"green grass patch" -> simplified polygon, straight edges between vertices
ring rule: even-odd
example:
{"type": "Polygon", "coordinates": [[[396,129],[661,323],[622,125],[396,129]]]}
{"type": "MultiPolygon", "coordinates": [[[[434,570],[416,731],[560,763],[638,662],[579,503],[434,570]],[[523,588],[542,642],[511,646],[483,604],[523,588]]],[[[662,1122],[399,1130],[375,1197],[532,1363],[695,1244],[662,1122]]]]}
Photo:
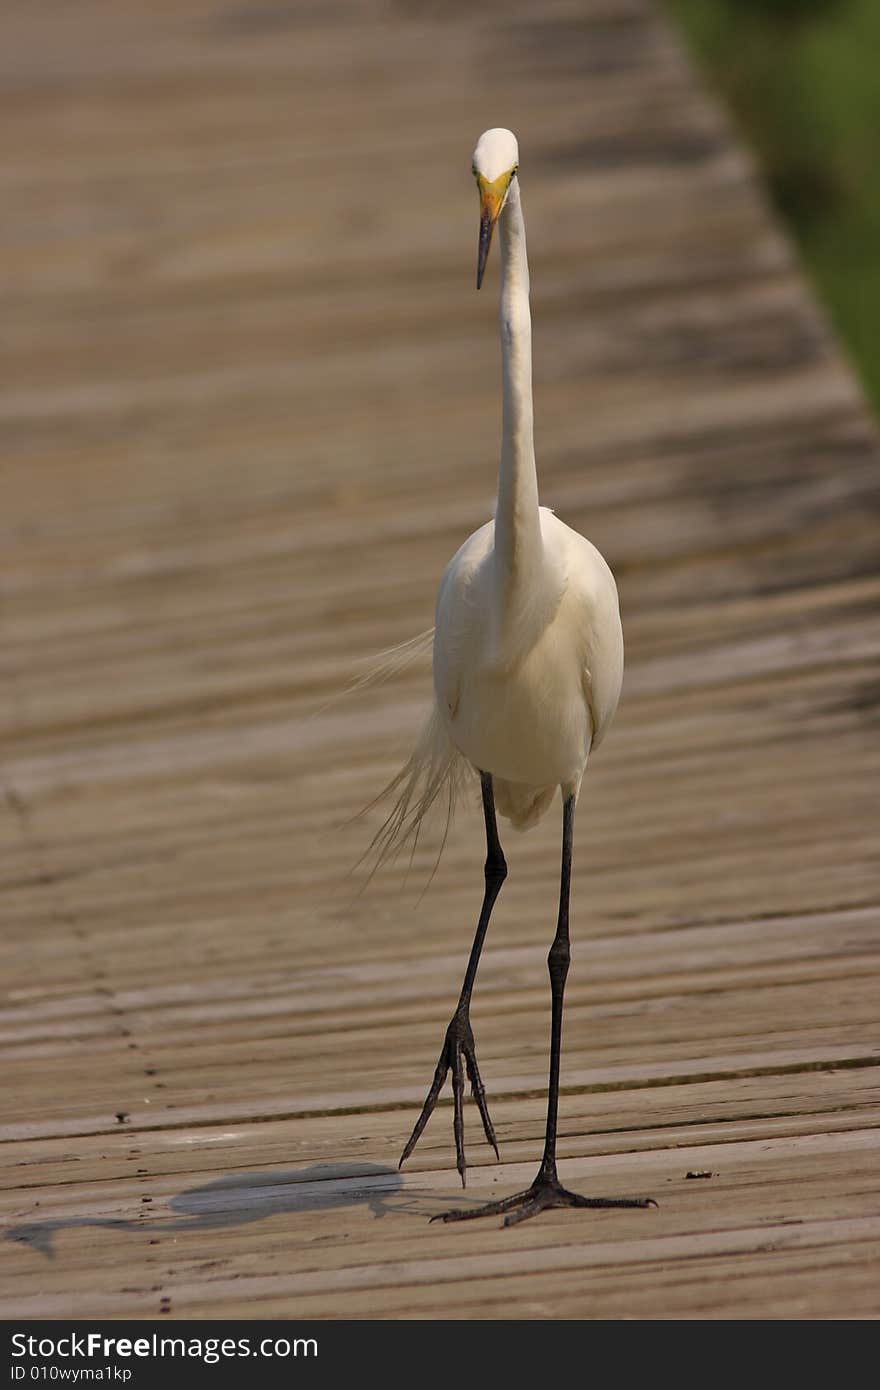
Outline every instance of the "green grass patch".
{"type": "Polygon", "coordinates": [[[877,156],[880,116],[880,0],[666,0],[711,81],[727,101],[744,136],[757,155],[772,200],[785,221],[874,402],[880,405],[880,338],[874,326],[880,322],[880,160],[877,156]]]}

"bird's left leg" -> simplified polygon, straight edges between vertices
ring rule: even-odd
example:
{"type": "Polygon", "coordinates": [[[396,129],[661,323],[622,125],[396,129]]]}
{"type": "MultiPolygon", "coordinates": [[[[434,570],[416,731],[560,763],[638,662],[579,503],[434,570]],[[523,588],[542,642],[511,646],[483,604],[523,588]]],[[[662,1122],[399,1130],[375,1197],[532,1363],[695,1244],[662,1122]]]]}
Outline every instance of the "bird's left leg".
{"type": "Polygon", "coordinates": [[[449,1222],[505,1213],[504,1226],[512,1225],[553,1207],[626,1208],[642,1208],[656,1205],[652,1199],[587,1197],[569,1191],[560,1184],[556,1166],[556,1149],[564,989],[570,961],[569,928],[569,906],[575,801],[575,795],[569,795],[563,803],[563,840],[559,913],[556,934],[548,956],[552,1004],[550,1075],[544,1153],[539,1171],[531,1186],[522,1192],[473,1208],[454,1209],[434,1218],[449,1222]]]}
{"type": "Polygon", "coordinates": [[[448,1073],[452,1071],[454,1110],[454,1132],[458,1172],[464,1187],[466,1175],[463,1122],[464,1076],[466,1071],[482,1121],[486,1137],[498,1156],[498,1147],[477,1062],[469,1015],[471,995],[486,932],[493,907],[507,874],[507,867],[498,836],[491,774],[481,773],[481,785],[487,844],[487,856],[485,864],[485,889],[482,907],[457,1007],[449,1025],[430,1089],[419,1117],[402,1154],[399,1166],[409,1157],[422,1133],[433,1110],[448,1073]]]}

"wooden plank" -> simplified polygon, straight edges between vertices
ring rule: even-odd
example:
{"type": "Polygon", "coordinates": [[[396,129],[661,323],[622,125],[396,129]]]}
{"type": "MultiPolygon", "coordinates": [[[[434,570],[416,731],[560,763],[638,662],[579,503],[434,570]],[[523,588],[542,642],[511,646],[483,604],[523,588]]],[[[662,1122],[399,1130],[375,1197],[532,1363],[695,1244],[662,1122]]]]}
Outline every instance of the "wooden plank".
{"type": "MultiPolygon", "coordinates": [[[[0,53],[3,333],[0,342],[2,673],[0,1043],[7,1078],[0,1114],[0,1294],[4,1316],[409,1317],[876,1317],[880,907],[877,820],[877,436],[858,389],[758,192],[753,169],[664,19],[646,0],[535,0],[433,11],[345,0],[321,10],[194,1],[144,7],[51,3],[8,11],[0,53]],[[380,687],[340,696],[365,659],[428,628],[442,566],[493,505],[499,412],[494,309],[471,288],[476,225],[467,162],[478,131],[500,119],[519,131],[531,257],[541,498],[600,545],[618,576],[628,645],[624,702],[585,785],[574,878],[574,961],[567,997],[560,1159],[573,1186],[656,1196],[656,1212],[552,1213],[511,1231],[430,1226],[425,1217],[459,1202],[446,1102],[402,1175],[395,1163],[425,1090],[466,958],[481,886],[476,814],[460,815],[428,893],[440,832],[366,888],[348,873],[378,822],[353,819],[405,757],[425,708],[430,672],[418,661],[380,687]]],[[[558,821],[552,814],[533,834],[506,839],[512,873],[496,912],[475,998],[474,1026],[503,1151],[497,1165],[468,1113],[469,1201],[524,1185],[541,1151],[547,1042],[546,956],[558,877],[558,821]]]]}

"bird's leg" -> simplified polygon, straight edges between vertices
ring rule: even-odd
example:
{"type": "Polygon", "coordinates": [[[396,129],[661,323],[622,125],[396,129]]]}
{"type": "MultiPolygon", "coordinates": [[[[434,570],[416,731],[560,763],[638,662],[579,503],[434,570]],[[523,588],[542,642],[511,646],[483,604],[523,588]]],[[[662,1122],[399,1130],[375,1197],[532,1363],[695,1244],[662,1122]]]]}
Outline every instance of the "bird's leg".
{"type": "Polygon", "coordinates": [[[487,844],[484,899],[458,1003],[449,1025],[430,1089],[421,1112],[400,1159],[400,1167],[413,1151],[435,1106],[448,1072],[452,1071],[454,1110],[454,1133],[458,1171],[464,1187],[466,1176],[463,1124],[464,1076],[466,1071],[482,1121],[486,1137],[498,1156],[498,1147],[477,1062],[469,1015],[471,995],[486,932],[493,907],[507,874],[507,867],[498,836],[491,774],[481,773],[481,785],[487,844]]]}
{"type": "Polygon", "coordinates": [[[548,956],[552,1001],[551,1046],[547,1117],[543,1158],[537,1175],[531,1186],[523,1192],[473,1208],[455,1209],[432,1219],[459,1221],[487,1215],[506,1213],[504,1226],[514,1225],[551,1207],[620,1208],[656,1206],[652,1199],[584,1197],[563,1188],[558,1179],[556,1164],[556,1150],[563,1005],[565,984],[570,960],[569,929],[569,904],[575,800],[573,795],[564,800],[562,862],[559,913],[556,934],[548,956]]]}

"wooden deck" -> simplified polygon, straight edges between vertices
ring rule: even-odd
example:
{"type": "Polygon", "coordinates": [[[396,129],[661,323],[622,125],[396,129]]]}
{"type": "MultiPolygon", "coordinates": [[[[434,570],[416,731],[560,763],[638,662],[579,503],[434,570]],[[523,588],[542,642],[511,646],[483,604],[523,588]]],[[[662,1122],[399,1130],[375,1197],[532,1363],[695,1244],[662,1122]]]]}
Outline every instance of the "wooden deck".
{"type": "MultiPolygon", "coordinates": [[[[862,396],[756,190],[752,167],[664,19],[644,0],[510,0],[494,5],[190,1],[7,7],[0,55],[2,551],[2,1213],[3,1316],[487,1318],[871,1316],[880,1312],[878,708],[878,445],[862,396]],[[430,626],[436,581],[450,553],[492,508],[499,433],[496,265],[474,293],[477,209],[468,160],[478,131],[499,122],[519,131],[532,266],[541,497],[601,547],[620,580],[629,665],[617,724],[584,783],[576,857],[559,1154],[565,1180],[591,1192],[654,1195],[658,1210],[551,1214],[517,1228],[430,1226],[425,1218],[460,1200],[446,1101],[402,1176],[395,1165],[429,1081],[466,960],[483,881],[479,812],[461,815],[425,898],[437,838],[361,893],[347,873],[378,821],[346,824],[407,753],[428,694],[426,668],[334,702],[363,659],[430,626]]],[[[545,958],[555,919],[559,826],[556,812],[528,837],[505,836],[511,873],[491,927],[472,1016],[503,1155],[496,1166],[468,1106],[469,1201],[525,1185],[541,1154],[549,1008],[545,958]]]]}

